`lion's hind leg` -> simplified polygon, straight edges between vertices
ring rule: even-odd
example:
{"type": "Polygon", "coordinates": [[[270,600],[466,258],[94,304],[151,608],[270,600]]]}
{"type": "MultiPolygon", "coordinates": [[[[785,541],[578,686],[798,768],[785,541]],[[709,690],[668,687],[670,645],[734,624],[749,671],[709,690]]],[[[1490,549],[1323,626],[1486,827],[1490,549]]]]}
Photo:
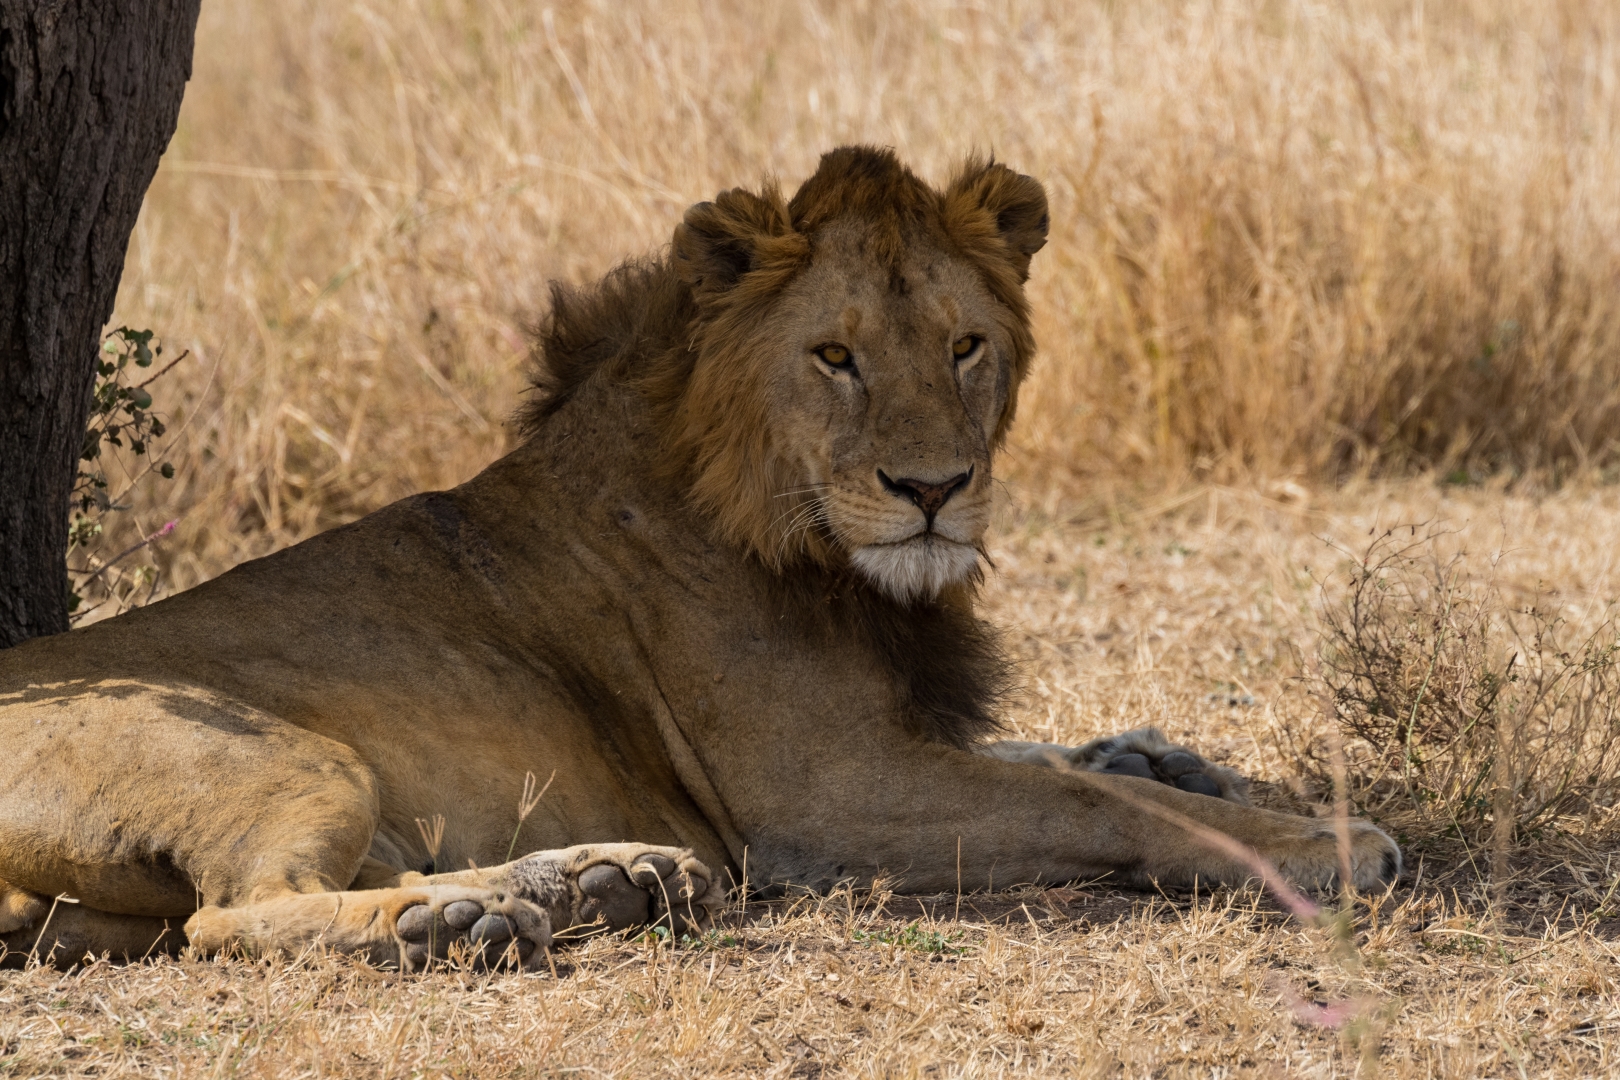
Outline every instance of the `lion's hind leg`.
{"type": "Polygon", "coordinates": [[[425,882],[402,887],[326,893],[290,893],[238,907],[209,906],[198,910],[184,925],[191,943],[209,955],[237,948],[254,955],[268,952],[297,953],[309,948],[325,948],[360,957],[377,966],[421,970],[431,958],[445,959],[457,954],[489,965],[507,958],[526,968],[540,962],[551,941],[551,921],[547,911],[506,889],[425,882]]]}
{"type": "Polygon", "coordinates": [[[180,920],[109,913],[64,898],[55,900],[18,889],[0,880],[0,967],[20,967],[35,959],[44,964],[69,965],[105,955],[119,961],[136,960],[151,956],[177,953],[186,943],[180,920]]]}
{"type": "MultiPolygon", "coordinates": [[[[297,951],[319,939],[336,948],[398,962],[412,939],[396,931],[410,899],[393,890],[359,891],[347,888],[365,868],[378,823],[379,782],[353,748],[206,689],[109,682],[78,690],[70,701],[0,708],[0,741],[20,764],[0,773],[0,878],[37,897],[69,896],[81,903],[57,906],[62,928],[70,928],[90,910],[170,921],[176,935],[185,921],[205,952],[237,944],[254,951],[297,951]]],[[[503,902],[485,890],[452,896],[412,893],[433,914],[459,899],[476,900],[480,917],[503,902]]],[[[525,908],[509,912],[518,938],[546,940],[533,926],[538,914],[525,908]]],[[[134,925],[102,919],[90,926],[100,933],[134,925]]],[[[116,945],[116,951],[141,956],[152,939],[149,935],[137,949],[116,945]]],[[[429,918],[425,939],[437,941],[429,918]]]]}

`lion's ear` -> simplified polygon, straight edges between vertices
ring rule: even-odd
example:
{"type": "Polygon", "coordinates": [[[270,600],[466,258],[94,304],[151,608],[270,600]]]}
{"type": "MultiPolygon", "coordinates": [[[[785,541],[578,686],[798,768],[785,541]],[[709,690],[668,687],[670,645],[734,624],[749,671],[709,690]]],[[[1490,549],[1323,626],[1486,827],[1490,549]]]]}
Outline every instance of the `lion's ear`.
{"type": "Polygon", "coordinates": [[[1030,176],[1020,174],[991,160],[970,158],[946,192],[945,202],[947,225],[958,237],[970,242],[991,229],[1005,244],[1020,281],[1027,280],[1031,256],[1045,245],[1049,224],[1048,204],[1042,185],[1030,176]]]}
{"type": "Polygon", "coordinates": [[[723,192],[712,201],[699,203],[688,209],[681,224],[676,227],[673,240],[673,254],[679,274],[693,289],[701,301],[719,296],[732,289],[746,274],[760,266],[764,247],[793,231],[779,193],[769,185],[761,195],[739,188],[723,192]]]}

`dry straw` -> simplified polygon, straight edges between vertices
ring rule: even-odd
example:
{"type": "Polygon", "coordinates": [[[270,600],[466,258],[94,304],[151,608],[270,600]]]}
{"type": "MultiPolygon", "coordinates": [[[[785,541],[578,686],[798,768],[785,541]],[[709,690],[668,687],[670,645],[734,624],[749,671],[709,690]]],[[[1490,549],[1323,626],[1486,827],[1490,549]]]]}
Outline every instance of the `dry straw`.
{"type": "Polygon", "coordinates": [[[1445,535],[1410,527],[1381,531],[1345,561],[1344,599],[1324,606],[1325,640],[1320,671],[1338,727],[1362,754],[1362,801],[1366,806],[1414,816],[1430,831],[1466,832],[1500,850],[1560,825],[1585,831],[1608,816],[1620,796],[1620,633],[1612,600],[1586,608],[1580,625],[1571,626],[1554,590],[1542,582],[1528,598],[1507,597],[1489,562],[1450,546],[1445,535]]]}

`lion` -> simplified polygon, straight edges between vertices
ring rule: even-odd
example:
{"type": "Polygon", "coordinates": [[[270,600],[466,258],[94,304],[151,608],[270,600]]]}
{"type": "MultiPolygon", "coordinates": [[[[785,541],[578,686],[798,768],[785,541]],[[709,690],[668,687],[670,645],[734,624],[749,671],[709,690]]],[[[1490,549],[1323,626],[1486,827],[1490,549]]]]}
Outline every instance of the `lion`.
{"type": "MultiPolygon", "coordinates": [[[[1245,883],[1255,870],[1231,836],[1307,887],[1333,884],[1342,859],[1330,824],[1249,806],[1240,778],[1146,728],[1074,748],[992,741],[1013,675],[991,628],[975,614],[992,501],[992,467],[1035,353],[1024,284],[1050,224],[1043,186],[992,159],[970,157],[942,190],[922,181],[887,149],[831,150],[790,200],[772,183],[730,190],[687,210],[666,253],[625,263],[588,288],[557,287],[537,339],[535,388],[517,448],[457,489],[416,495],[140,610],[0,653],[0,939],[13,954],[142,956],[179,949],[289,953],[318,946],[410,970],[457,951],[529,967],[558,939],[661,922],[681,934],[709,928],[734,888],[818,890],[880,878],[913,894],[1104,877],[1132,886],[1245,883]],[[527,776],[555,778],[526,821],[519,813],[527,776]]],[[[1356,887],[1384,886],[1400,873],[1398,847],[1371,823],[1350,821],[1346,862],[1356,887]]]]}

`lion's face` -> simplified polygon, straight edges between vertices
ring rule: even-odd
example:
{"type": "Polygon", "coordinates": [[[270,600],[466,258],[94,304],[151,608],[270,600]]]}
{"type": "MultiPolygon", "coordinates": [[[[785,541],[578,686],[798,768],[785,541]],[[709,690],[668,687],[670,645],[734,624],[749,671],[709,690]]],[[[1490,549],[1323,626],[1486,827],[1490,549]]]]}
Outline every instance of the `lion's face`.
{"type": "Polygon", "coordinates": [[[818,237],[810,265],[781,295],[770,361],[769,423],[796,464],[793,487],[779,501],[791,517],[779,543],[791,543],[796,531],[823,528],[859,571],[896,599],[931,598],[945,585],[975,576],[991,504],[991,450],[1011,384],[1013,341],[997,319],[996,302],[972,265],[929,243],[909,244],[896,266],[876,265],[867,253],[868,231],[857,221],[827,227],[818,237]]]}
{"type": "Polygon", "coordinates": [[[802,553],[830,565],[849,565],[897,601],[932,600],[945,586],[975,579],[991,505],[992,453],[1006,428],[1032,349],[1022,288],[1031,254],[1045,242],[1047,205],[1040,185],[1001,166],[973,161],[943,193],[928,187],[882,151],[853,147],[824,156],[820,170],[786,206],[770,187],[761,195],[735,190],[691,209],[675,238],[675,255],[702,311],[677,436],[695,460],[694,496],[731,533],[780,568],[802,553]]]}

